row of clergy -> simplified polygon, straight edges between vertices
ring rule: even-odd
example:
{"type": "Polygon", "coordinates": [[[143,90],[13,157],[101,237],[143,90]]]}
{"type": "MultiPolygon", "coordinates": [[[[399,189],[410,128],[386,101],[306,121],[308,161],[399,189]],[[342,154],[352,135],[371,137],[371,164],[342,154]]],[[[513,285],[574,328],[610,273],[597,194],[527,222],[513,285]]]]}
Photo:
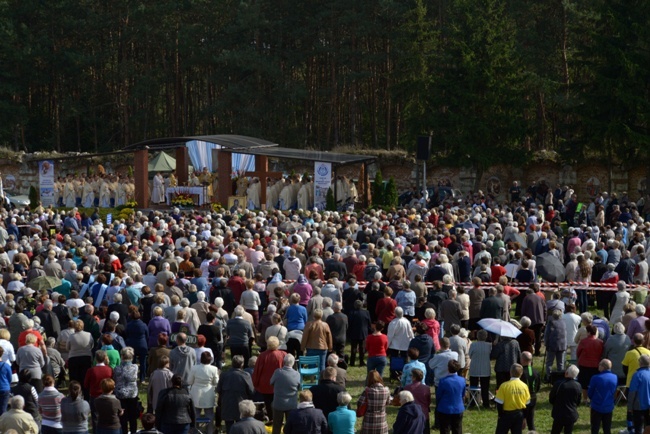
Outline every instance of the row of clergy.
{"type": "MultiPolygon", "coordinates": [[[[314,205],[314,183],[306,176],[293,175],[282,179],[275,180],[268,178],[266,192],[266,209],[272,209],[288,210],[295,209],[312,209],[314,205]]],[[[247,196],[246,207],[249,209],[261,209],[261,184],[259,178],[240,177],[236,182],[236,196],[247,196]]],[[[178,186],[178,180],[173,172],[166,179],[159,171],[154,177],[151,197],[152,203],[161,203],[165,201],[165,192],[167,188],[178,186]]],[[[355,203],[358,199],[358,195],[356,185],[343,176],[338,176],[336,182],[336,193],[337,203],[342,204],[355,203]]],[[[187,185],[194,187],[205,186],[208,198],[212,197],[216,177],[205,169],[197,175],[194,171],[189,176],[187,185]]]]}
{"type": "Polygon", "coordinates": [[[70,208],[77,206],[77,198],[81,198],[81,207],[89,208],[97,206],[102,207],[108,207],[125,205],[128,200],[133,198],[135,193],[135,185],[133,179],[123,175],[111,174],[101,174],[82,177],[69,175],[65,177],[59,177],[54,184],[54,193],[55,203],[70,208]]]}
{"type": "MultiPolygon", "coordinates": [[[[267,179],[266,198],[266,208],[283,210],[300,209],[308,210],[314,208],[314,182],[307,177],[294,176],[276,180],[267,179]]],[[[260,209],[261,201],[261,184],[258,178],[253,178],[250,182],[245,178],[240,178],[237,183],[237,196],[247,195],[247,209],[260,209]]],[[[355,203],[358,199],[356,185],[340,175],[336,181],[336,193],[337,203],[342,204],[355,203]]]]}

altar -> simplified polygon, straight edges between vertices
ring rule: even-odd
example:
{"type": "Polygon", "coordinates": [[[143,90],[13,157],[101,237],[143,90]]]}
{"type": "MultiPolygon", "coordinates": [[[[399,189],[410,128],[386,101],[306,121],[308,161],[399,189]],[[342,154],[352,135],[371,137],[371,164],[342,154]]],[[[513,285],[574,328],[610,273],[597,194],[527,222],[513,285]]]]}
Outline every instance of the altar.
{"type": "Polygon", "coordinates": [[[172,199],[177,195],[187,195],[192,197],[197,196],[198,200],[197,206],[201,206],[205,204],[205,187],[201,186],[195,186],[191,187],[185,186],[181,186],[179,187],[171,187],[167,188],[166,193],[166,201],[167,205],[171,205],[172,199]]]}

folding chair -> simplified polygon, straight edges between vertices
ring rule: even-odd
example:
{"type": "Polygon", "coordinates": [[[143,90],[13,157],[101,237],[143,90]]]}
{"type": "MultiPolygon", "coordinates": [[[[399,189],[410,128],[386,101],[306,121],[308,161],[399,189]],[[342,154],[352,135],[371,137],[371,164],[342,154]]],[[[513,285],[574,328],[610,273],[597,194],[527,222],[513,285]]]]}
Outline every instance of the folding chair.
{"type": "Polygon", "coordinates": [[[400,381],[403,371],[403,369],[406,363],[406,359],[400,356],[390,356],[389,369],[390,379],[393,380],[400,381]]]}
{"type": "Polygon", "coordinates": [[[298,370],[300,374],[301,387],[302,391],[308,389],[318,384],[320,373],[320,356],[303,356],[298,359],[298,370]]]}
{"type": "MultiPolygon", "coordinates": [[[[196,421],[195,428],[190,432],[193,434],[204,434],[208,432],[208,428],[211,423],[214,421],[210,418],[204,417],[200,417],[196,419],[196,421]]],[[[218,432],[216,428],[214,432],[218,432]]]]}
{"type": "Polygon", "coordinates": [[[617,387],[617,395],[615,401],[615,405],[617,406],[622,400],[627,401],[626,391],[627,389],[625,385],[621,385],[617,387]]]}
{"type": "Polygon", "coordinates": [[[469,386],[468,389],[468,399],[466,407],[466,409],[469,409],[472,405],[473,404],[475,405],[477,409],[481,409],[480,401],[481,397],[481,390],[480,386],[469,386]]]}

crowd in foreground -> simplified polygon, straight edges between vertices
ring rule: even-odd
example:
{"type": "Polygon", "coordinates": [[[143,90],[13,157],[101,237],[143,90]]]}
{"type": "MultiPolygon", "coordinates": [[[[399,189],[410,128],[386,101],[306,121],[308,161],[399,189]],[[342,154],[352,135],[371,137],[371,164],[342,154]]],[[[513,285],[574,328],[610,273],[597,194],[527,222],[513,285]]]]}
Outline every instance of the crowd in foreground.
{"type": "Polygon", "coordinates": [[[476,194],[472,206],[425,209],[420,205],[392,211],[308,212],[178,212],[137,212],[132,218],[107,225],[76,213],[4,211],[0,225],[0,266],[3,272],[0,293],[0,432],[30,433],[98,433],[136,433],[140,419],[146,433],[184,433],[200,425],[210,434],[222,428],[231,433],[353,433],[360,418],[361,433],[463,432],[463,414],[470,404],[497,409],[497,433],[535,431],[536,396],[543,382],[552,381],[553,433],[572,432],[580,404],[591,406],[591,432],[611,432],[612,414],[620,394],[628,403],[628,432],[641,433],[648,420],[650,404],[650,323],[646,324],[647,244],[650,228],[632,202],[618,204],[610,197],[600,225],[592,221],[563,230],[562,221],[575,219],[567,210],[576,196],[570,190],[562,214],[537,194],[502,206],[476,194]],[[546,294],[541,290],[536,258],[548,253],[560,261],[570,285],[546,294]],[[367,368],[364,392],[354,398],[346,391],[347,367],[358,364],[367,368]],[[488,333],[478,323],[484,319],[502,320],[519,328],[514,335],[488,333]],[[596,291],[595,302],[606,314],[598,318],[587,310],[592,301],[587,289],[591,281],[617,286],[596,291]],[[299,373],[308,360],[319,373],[317,382],[299,373]],[[390,428],[385,414],[388,405],[399,406],[396,422],[390,428]],[[534,357],[541,357],[543,347],[546,359],[544,373],[533,368],[534,357]],[[140,388],[146,388],[146,400],[140,400],[140,388]]]}

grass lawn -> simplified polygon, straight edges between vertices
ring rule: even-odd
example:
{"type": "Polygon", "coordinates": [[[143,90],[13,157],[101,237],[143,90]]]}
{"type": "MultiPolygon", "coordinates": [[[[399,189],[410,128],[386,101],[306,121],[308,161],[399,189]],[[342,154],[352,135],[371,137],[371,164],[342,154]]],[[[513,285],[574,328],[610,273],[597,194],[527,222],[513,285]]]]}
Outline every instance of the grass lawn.
{"type": "MultiPolygon", "coordinates": [[[[497,409],[487,410],[473,408],[464,412],[463,429],[465,434],[493,433],[496,427],[497,417],[497,409]]],[[[537,397],[536,428],[538,433],[550,433],[552,424],[551,406],[547,400],[552,386],[544,383],[537,397]]],[[[366,369],[355,366],[348,369],[347,389],[353,398],[352,407],[356,409],[356,401],[362,393],[365,385],[366,369]]],[[[574,428],[574,434],[590,433],[590,410],[586,405],[579,408],[580,417],[574,428]]],[[[613,419],[612,432],[617,433],[626,427],[626,407],[622,402],[615,410],[613,419]]],[[[397,416],[398,407],[389,406],[387,410],[387,417],[390,430],[397,416]]],[[[534,359],[534,367],[542,372],[543,355],[534,359]]],[[[140,397],[146,409],[146,386],[141,386],[140,397]]],[[[387,379],[385,385],[393,392],[398,385],[397,383],[390,383],[387,379]]],[[[495,391],[495,379],[493,375],[491,385],[491,392],[495,391]]],[[[356,428],[360,430],[362,421],[358,418],[356,428]]],[[[431,424],[433,424],[433,409],[431,415],[431,424]]],[[[383,375],[388,375],[388,369],[386,368],[383,375]]],[[[228,355],[228,365],[230,360],[228,355]]]]}
{"type": "MultiPolygon", "coordinates": [[[[464,433],[468,434],[491,433],[495,431],[497,419],[497,409],[489,410],[477,409],[473,407],[464,413],[463,426],[464,433]]],[[[536,429],[539,433],[550,433],[552,424],[551,407],[548,401],[551,385],[543,384],[537,396],[536,429]]],[[[366,374],[366,368],[353,367],[348,370],[348,384],[347,388],[353,397],[354,403],[363,391],[363,380],[366,374]]],[[[580,406],[580,417],[574,428],[574,433],[590,433],[590,409],[586,406],[580,406]]],[[[626,407],[622,402],[615,410],[613,419],[612,432],[616,433],[626,427],[626,407]]],[[[398,407],[389,407],[387,412],[389,428],[393,425],[398,411],[398,407]]],[[[541,372],[543,361],[543,355],[534,359],[534,367],[541,372]]],[[[392,393],[397,385],[386,382],[392,393]]],[[[494,392],[496,383],[492,376],[491,391],[494,392]]],[[[357,421],[357,429],[361,428],[361,420],[357,421]]],[[[433,424],[433,410],[431,416],[431,424],[433,424]]]]}
{"type": "MultiPolygon", "coordinates": [[[[464,412],[463,425],[463,434],[483,434],[494,433],[497,421],[497,409],[486,410],[473,408],[464,412]]],[[[551,388],[551,384],[543,384],[537,396],[536,425],[536,431],[540,433],[549,433],[552,427],[551,406],[548,400],[551,388]]],[[[356,366],[348,368],[347,383],[347,390],[353,396],[352,408],[356,410],[356,402],[364,390],[367,371],[365,367],[356,366]]],[[[579,409],[579,419],[574,428],[574,434],[584,434],[590,432],[590,408],[582,404],[579,409]]],[[[616,433],[626,428],[626,404],[622,401],[614,411],[612,427],[612,432],[616,433]]],[[[390,405],[387,409],[387,418],[389,427],[391,431],[399,409],[390,405]]],[[[542,356],[534,358],[534,366],[539,372],[543,372],[544,349],[542,346],[542,356]]],[[[385,385],[393,392],[398,385],[396,382],[392,383],[387,380],[388,366],[384,371],[385,385]]],[[[146,386],[140,385],[140,398],[146,409],[146,386]]],[[[493,373],[490,390],[494,393],[496,382],[493,373]]],[[[362,419],[357,419],[356,429],[360,431],[362,419]]],[[[226,359],[227,365],[224,369],[228,369],[230,365],[229,352],[226,359]]],[[[431,423],[433,426],[433,407],[431,413],[431,423]]],[[[350,353],[349,344],[346,349],[346,354],[350,353]]],[[[254,347],[253,351],[256,356],[258,348],[254,347]]],[[[593,310],[593,314],[603,314],[593,310]]]]}

